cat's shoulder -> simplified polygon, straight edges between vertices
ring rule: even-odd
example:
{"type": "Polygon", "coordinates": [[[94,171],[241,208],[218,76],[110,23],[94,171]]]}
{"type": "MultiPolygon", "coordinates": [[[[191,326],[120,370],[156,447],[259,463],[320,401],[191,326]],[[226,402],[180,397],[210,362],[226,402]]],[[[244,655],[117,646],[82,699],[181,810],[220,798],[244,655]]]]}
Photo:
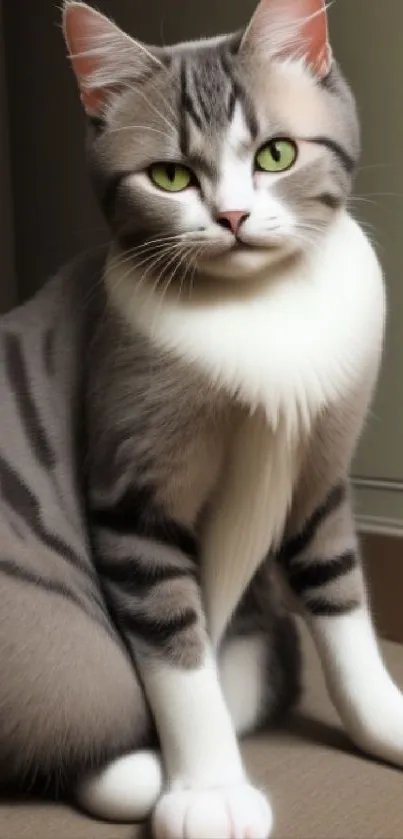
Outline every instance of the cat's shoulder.
{"type": "Polygon", "coordinates": [[[30,297],[0,317],[0,335],[10,332],[20,332],[25,335],[35,331],[42,331],[49,328],[53,323],[56,329],[59,321],[65,324],[70,319],[77,324],[82,318],[88,308],[92,303],[101,284],[106,255],[106,249],[99,249],[95,252],[81,254],[63,265],[30,297]]]}

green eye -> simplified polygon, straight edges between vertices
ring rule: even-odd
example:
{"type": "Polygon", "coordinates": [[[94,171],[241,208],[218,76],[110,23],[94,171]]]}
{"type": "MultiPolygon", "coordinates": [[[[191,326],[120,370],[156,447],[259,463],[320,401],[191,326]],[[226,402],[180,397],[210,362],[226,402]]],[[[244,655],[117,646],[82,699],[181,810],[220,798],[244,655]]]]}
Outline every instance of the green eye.
{"type": "Polygon", "coordinates": [[[184,166],[173,163],[158,163],[151,166],[149,170],[149,176],[153,183],[160,189],[164,191],[175,193],[183,191],[193,184],[194,180],[192,172],[184,166]]]}
{"type": "Polygon", "coordinates": [[[297,149],[296,145],[293,141],[284,139],[273,139],[262,147],[257,154],[255,161],[257,170],[272,173],[276,173],[283,172],[291,168],[297,159],[297,149]]]}

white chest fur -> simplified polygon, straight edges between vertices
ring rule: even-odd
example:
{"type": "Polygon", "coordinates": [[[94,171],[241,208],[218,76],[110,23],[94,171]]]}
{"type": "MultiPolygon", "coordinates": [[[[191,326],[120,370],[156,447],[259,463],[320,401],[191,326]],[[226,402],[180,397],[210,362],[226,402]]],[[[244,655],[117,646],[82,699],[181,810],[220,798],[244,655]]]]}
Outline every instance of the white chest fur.
{"type": "Polygon", "coordinates": [[[180,299],[173,295],[163,299],[147,290],[132,276],[120,276],[116,269],[107,268],[106,279],[111,294],[119,308],[136,328],[149,337],[154,344],[201,369],[209,380],[231,393],[246,407],[244,423],[236,436],[205,536],[204,553],[204,590],[212,637],[218,641],[241,594],[267,551],[278,542],[285,522],[298,472],[298,452],[319,412],[343,399],[352,389],[356,389],[378,363],[383,340],[385,301],[381,270],[371,246],[359,227],[347,214],[341,214],[318,249],[286,271],[241,293],[239,288],[228,287],[228,292],[205,299],[180,299]]]}
{"type": "Polygon", "coordinates": [[[272,428],[282,419],[291,435],[303,427],[307,432],[313,418],[327,405],[335,402],[351,389],[367,367],[377,362],[382,344],[385,306],[382,274],[372,247],[355,221],[343,212],[317,248],[305,259],[244,293],[228,284],[228,292],[207,299],[167,296],[162,301],[158,293],[153,294],[132,276],[120,276],[116,268],[107,269],[106,278],[110,291],[120,309],[137,329],[149,336],[156,345],[199,367],[209,379],[235,395],[249,408],[262,407],[272,428]]]}

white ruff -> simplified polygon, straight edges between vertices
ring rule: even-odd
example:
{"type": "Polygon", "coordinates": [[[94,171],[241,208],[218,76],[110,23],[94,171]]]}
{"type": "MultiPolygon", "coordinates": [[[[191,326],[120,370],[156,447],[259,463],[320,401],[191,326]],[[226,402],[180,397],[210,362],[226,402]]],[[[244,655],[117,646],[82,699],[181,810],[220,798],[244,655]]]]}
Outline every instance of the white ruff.
{"type": "Polygon", "coordinates": [[[266,421],[262,412],[258,411],[251,416],[246,417],[234,436],[227,460],[227,467],[215,495],[212,512],[206,523],[202,548],[202,584],[210,634],[214,644],[218,646],[229,620],[254,574],[269,550],[277,548],[280,542],[298,473],[299,463],[298,450],[292,447],[284,435],[282,425],[273,433],[266,421]]]}
{"type": "Polygon", "coordinates": [[[203,548],[203,588],[212,642],[218,644],[226,625],[241,596],[264,556],[281,538],[298,475],[301,449],[319,413],[327,407],[341,402],[373,376],[379,360],[383,339],[385,303],[382,273],[371,245],[355,221],[343,212],[318,247],[285,272],[274,274],[242,292],[237,284],[228,284],[226,295],[221,290],[204,300],[171,294],[164,297],[143,288],[139,278],[109,266],[105,277],[113,300],[134,328],[147,336],[159,347],[202,370],[210,382],[224,388],[249,409],[234,439],[205,533],[203,548]]]}
{"type": "Polygon", "coordinates": [[[220,291],[206,300],[189,297],[185,290],[181,298],[174,292],[161,300],[161,292],[152,293],[140,283],[134,272],[127,274],[127,268],[107,267],[106,280],[111,295],[120,310],[136,329],[150,337],[154,345],[172,352],[185,362],[193,363],[204,372],[209,380],[227,390],[252,409],[262,406],[272,429],[276,428],[281,417],[292,436],[300,430],[308,431],[313,420],[324,407],[344,397],[372,364],[377,364],[382,344],[385,306],[382,274],[372,247],[356,222],[343,212],[320,243],[307,257],[281,273],[272,268],[269,278],[254,286],[252,293],[242,292],[238,283],[227,285],[228,293],[220,291]]]}

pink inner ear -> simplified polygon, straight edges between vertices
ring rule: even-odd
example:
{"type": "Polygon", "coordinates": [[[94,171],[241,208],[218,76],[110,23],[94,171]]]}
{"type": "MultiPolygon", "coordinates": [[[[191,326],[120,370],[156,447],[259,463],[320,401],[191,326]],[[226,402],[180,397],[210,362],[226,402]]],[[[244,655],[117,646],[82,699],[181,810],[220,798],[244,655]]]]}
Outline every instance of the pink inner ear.
{"type": "Polygon", "coordinates": [[[303,37],[307,45],[307,58],[309,63],[320,76],[324,76],[329,72],[331,63],[331,51],[329,43],[326,7],[324,0],[298,0],[299,4],[299,13],[302,18],[310,18],[304,25],[302,31],[303,37]]]}
{"type": "Polygon", "coordinates": [[[80,89],[82,103],[86,110],[93,114],[98,114],[102,109],[108,92],[102,89],[86,90],[85,81],[96,71],[99,60],[96,56],[92,57],[83,55],[94,47],[97,38],[111,32],[111,24],[107,19],[89,7],[74,3],[66,8],[64,20],[64,30],[66,42],[72,59],[72,64],[80,89]]]}
{"type": "Polygon", "coordinates": [[[107,96],[107,92],[101,88],[100,90],[82,91],[80,96],[83,107],[88,114],[94,117],[100,117],[102,113],[107,96]]]}
{"type": "Polygon", "coordinates": [[[267,30],[267,43],[270,49],[271,39],[276,47],[276,36],[279,40],[277,55],[286,57],[293,53],[300,54],[302,46],[304,55],[312,70],[322,78],[330,71],[332,55],[328,37],[326,6],[325,0],[260,0],[254,16],[244,38],[244,43],[249,44],[252,48],[261,45],[265,51],[265,34],[267,30]],[[282,38],[276,35],[276,29],[285,35],[283,47],[281,44],[282,38]],[[291,38],[287,41],[287,34],[288,26],[291,38]]]}

